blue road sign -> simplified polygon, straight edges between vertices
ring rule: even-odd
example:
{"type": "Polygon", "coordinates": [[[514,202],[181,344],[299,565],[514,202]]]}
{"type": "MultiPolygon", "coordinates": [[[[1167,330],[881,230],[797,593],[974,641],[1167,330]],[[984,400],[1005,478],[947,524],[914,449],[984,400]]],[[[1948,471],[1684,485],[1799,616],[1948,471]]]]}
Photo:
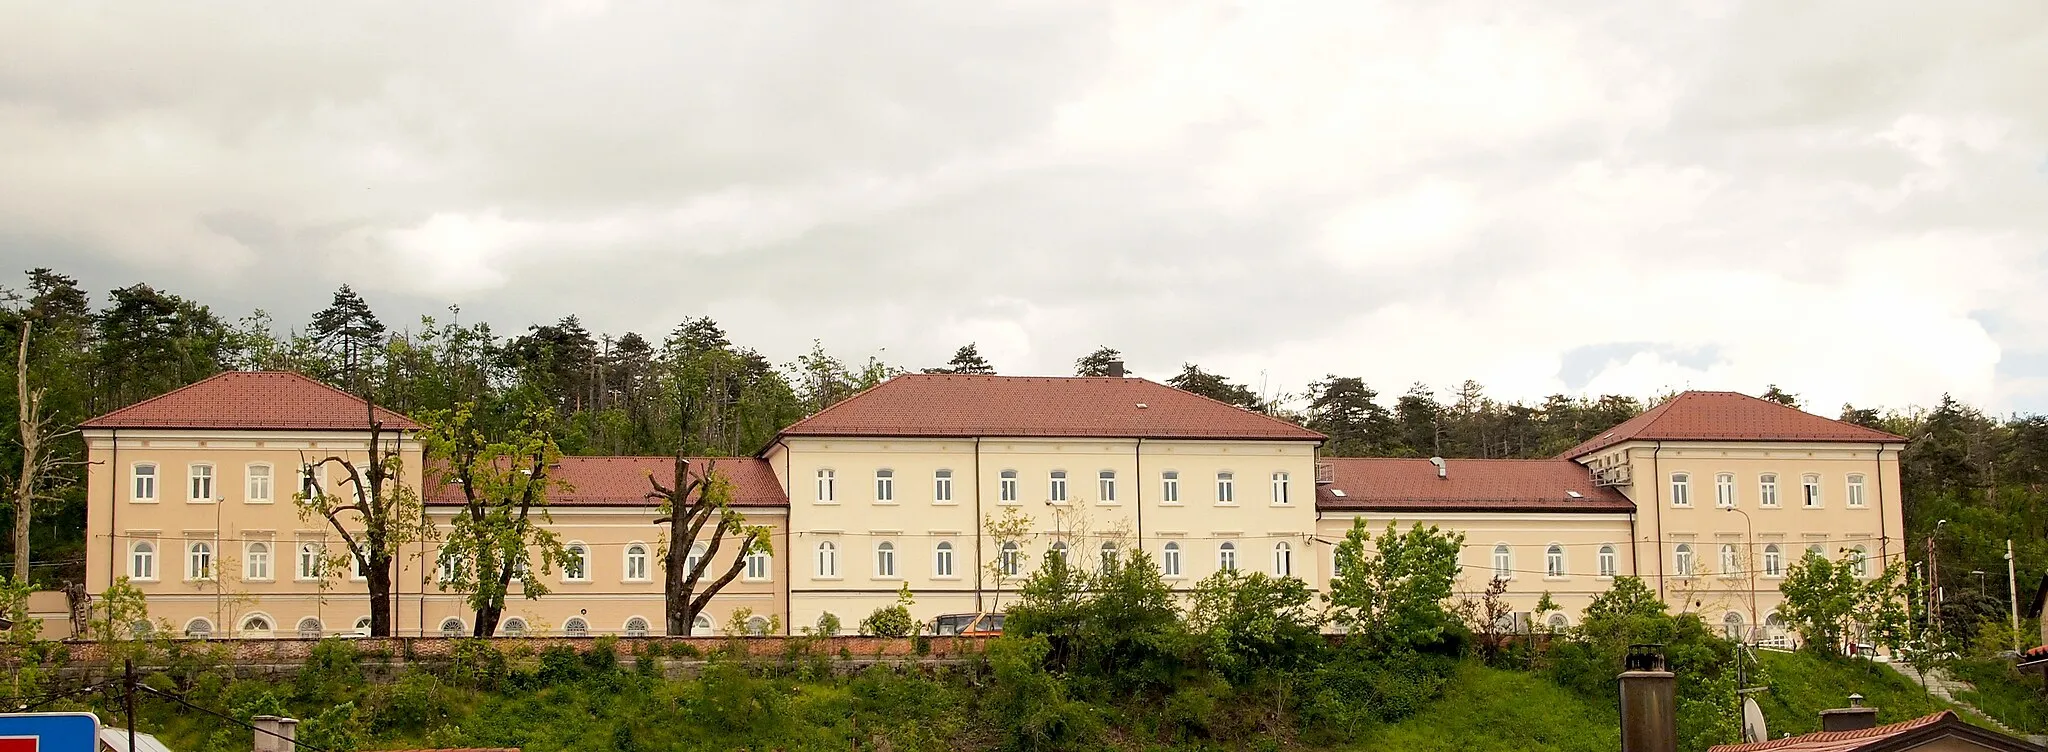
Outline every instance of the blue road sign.
{"type": "Polygon", "coordinates": [[[88,713],[55,713],[0,714],[0,752],[95,752],[98,739],[99,721],[95,715],[88,713]]]}

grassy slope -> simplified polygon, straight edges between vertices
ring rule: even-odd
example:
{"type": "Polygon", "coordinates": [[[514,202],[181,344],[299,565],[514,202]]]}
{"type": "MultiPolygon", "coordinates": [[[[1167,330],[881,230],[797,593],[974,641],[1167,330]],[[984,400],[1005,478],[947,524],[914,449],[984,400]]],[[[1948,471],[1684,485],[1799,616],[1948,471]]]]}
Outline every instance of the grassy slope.
{"type": "MultiPolygon", "coordinates": [[[[1805,652],[1779,653],[1765,651],[1758,654],[1768,674],[1771,691],[1755,695],[1773,738],[1788,732],[1796,735],[1819,730],[1819,711],[1846,706],[1849,693],[1862,694],[1865,705],[1878,708],[1880,724],[1901,721],[1952,708],[1890,667],[1859,659],[1824,659],[1805,652]]],[[[1976,720],[1967,713],[1961,713],[1967,720],[1976,720]]]]}
{"type": "Polygon", "coordinates": [[[1951,672],[1956,678],[1971,682],[1976,690],[1957,694],[1958,699],[1969,703],[2014,728],[2032,734],[2048,733],[2048,695],[2042,692],[2042,679],[2039,674],[2022,675],[2013,669],[2012,661],[2000,659],[1966,661],[1952,668],[1951,672]]]}
{"type": "Polygon", "coordinates": [[[1415,716],[1384,728],[1352,746],[1360,750],[1507,752],[1610,752],[1619,747],[1618,721],[1608,709],[1588,704],[1577,695],[1532,674],[1496,670],[1469,663],[1461,667],[1444,697],[1415,716]]]}

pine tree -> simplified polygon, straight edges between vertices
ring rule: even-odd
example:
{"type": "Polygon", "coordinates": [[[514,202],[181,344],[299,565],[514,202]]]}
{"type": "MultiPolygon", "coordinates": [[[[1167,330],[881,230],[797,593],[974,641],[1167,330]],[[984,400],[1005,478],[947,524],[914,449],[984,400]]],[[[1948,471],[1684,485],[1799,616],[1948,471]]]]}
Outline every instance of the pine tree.
{"type": "Polygon", "coordinates": [[[1192,363],[1184,363],[1180,373],[1166,381],[1169,386],[1249,410],[1260,410],[1263,403],[1256,393],[1246,386],[1233,383],[1223,376],[1205,371],[1192,363]]]}
{"type": "Polygon", "coordinates": [[[373,372],[386,328],[377,318],[366,302],[345,283],[334,294],[330,306],[314,314],[307,330],[316,347],[330,365],[318,376],[331,381],[338,381],[359,392],[364,389],[368,375],[373,372]]]}
{"type": "Polygon", "coordinates": [[[1777,384],[1768,384],[1765,392],[1761,395],[1761,399],[1770,401],[1793,408],[1800,408],[1800,402],[1797,395],[1784,391],[1777,384]]]}
{"type": "Polygon", "coordinates": [[[1383,446],[1389,442],[1393,420],[1391,414],[1375,402],[1378,394],[1357,377],[1341,377],[1330,375],[1326,379],[1310,386],[1309,418],[1306,427],[1330,436],[1324,450],[1329,456],[1367,456],[1384,451],[1383,446]]]}
{"type": "Polygon", "coordinates": [[[951,361],[944,367],[924,369],[924,373],[935,374],[987,375],[994,375],[996,371],[979,353],[975,343],[968,343],[957,350],[951,361]]]}

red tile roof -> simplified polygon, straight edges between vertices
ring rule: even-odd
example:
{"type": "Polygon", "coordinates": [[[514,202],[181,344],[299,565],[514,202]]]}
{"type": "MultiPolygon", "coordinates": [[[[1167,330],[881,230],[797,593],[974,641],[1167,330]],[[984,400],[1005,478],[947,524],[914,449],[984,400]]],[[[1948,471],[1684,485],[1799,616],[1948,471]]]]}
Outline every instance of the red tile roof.
{"type": "Polygon", "coordinates": [[[901,375],[838,403],[783,430],[782,437],[870,436],[950,437],[1158,438],[1321,441],[1325,436],[1293,424],[1144,379],[1080,377],[1017,377],[933,374],[901,375]]]}
{"type": "Polygon", "coordinates": [[[1426,459],[1386,458],[1326,458],[1320,462],[1329,468],[1331,483],[1317,484],[1317,508],[1328,511],[1418,512],[1491,511],[1592,513],[1632,512],[1635,505],[1614,488],[1594,486],[1589,469],[1565,459],[1446,459],[1446,477],[1438,478],[1437,469],[1426,459]]]}
{"type": "MultiPolygon", "coordinates": [[[[271,371],[226,372],[84,422],[83,428],[155,428],[261,430],[334,430],[367,431],[365,402],[358,397],[298,373],[271,371]]],[[[387,429],[415,430],[422,426],[400,414],[379,407],[376,413],[387,429]]]]}
{"type": "Polygon", "coordinates": [[[2048,645],[2043,645],[2025,650],[2020,654],[2019,661],[2023,663],[2031,663],[2035,661],[2048,661],[2048,645]]]}
{"type": "Polygon", "coordinates": [[[1901,744],[1906,736],[1925,737],[1915,742],[1927,741],[1951,734],[1968,737],[1974,741],[2004,740],[2011,749],[2030,749],[2034,748],[2018,740],[1978,729],[1963,722],[1951,711],[1942,711],[1928,716],[1867,729],[1815,733],[1751,743],[1712,746],[1708,752],[1852,752],[1872,748],[1895,749],[1913,748],[1919,744],[1901,744]]]}
{"type": "Polygon", "coordinates": [[[1789,441],[1895,443],[1908,441],[1904,437],[1808,413],[1782,404],[1733,392],[1688,391],[1680,394],[1594,438],[1563,453],[1560,458],[1577,458],[1623,442],[1641,440],[1688,441],[1789,441]]]}
{"type": "MultiPolygon", "coordinates": [[[[646,497],[651,490],[650,475],[667,485],[674,476],[674,458],[658,456],[634,457],[564,456],[552,472],[569,487],[553,489],[548,500],[550,507],[610,507],[654,506],[659,503],[646,497]]],[[[787,507],[788,500],[768,461],[747,457],[689,458],[694,473],[708,467],[733,484],[733,505],[745,507],[787,507]]],[[[463,498],[459,486],[440,483],[442,476],[437,468],[429,467],[427,473],[429,489],[424,501],[431,506],[459,504],[463,498]]]]}

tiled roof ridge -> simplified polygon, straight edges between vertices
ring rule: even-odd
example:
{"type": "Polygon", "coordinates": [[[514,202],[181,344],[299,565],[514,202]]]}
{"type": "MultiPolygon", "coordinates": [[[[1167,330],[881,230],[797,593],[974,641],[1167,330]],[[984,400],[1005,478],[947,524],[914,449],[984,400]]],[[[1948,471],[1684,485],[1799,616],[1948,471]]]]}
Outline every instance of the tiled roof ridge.
{"type": "Polygon", "coordinates": [[[861,397],[869,394],[897,380],[915,374],[901,374],[884,380],[837,401],[783,428],[758,452],[756,456],[762,455],[785,435],[805,424],[835,411],[861,397]]]}
{"type": "MultiPolygon", "coordinates": [[[[1792,411],[1808,418],[1839,426],[1847,432],[1867,434],[1862,438],[1872,442],[1903,442],[1909,439],[1880,430],[1809,412],[1802,409],[1733,390],[1689,390],[1679,393],[1639,414],[1576,445],[1558,456],[1563,459],[1573,459],[1634,439],[1653,440],[1657,436],[1658,426],[1669,417],[1673,407],[1708,396],[1727,396],[1767,406],[1771,409],[1792,411]]],[[[1816,436],[1800,435],[1786,438],[1837,441],[1850,441],[1844,438],[1822,439],[1816,436]]],[[[1771,437],[1757,436],[1751,438],[1766,439],[1771,437]]]]}
{"type": "Polygon", "coordinates": [[[225,371],[154,396],[104,413],[81,423],[81,427],[89,427],[123,413],[130,412],[180,394],[217,380],[223,379],[237,373],[264,375],[281,375],[291,373],[286,371],[264,370],[266,371],[225,371]]]}
{"type": "Polygon", "coordinates": [[[1934,714],[1864,729],[1815,732],[1797,736],[1739,744],[1714,746],[1709,748],[1709,752],[1761,752],[1798,745],[1880,738],[1891,736],[1957,718],[1953,710],[1942,710],[1934,714]]]}
{"type": "MultiPolygon", "coordinates": [[[[1163,382],[1155,382],[1139,377],[1121,377],[1155,385],[1185,393],[1217,405],[1238,410],[1288,428],[1304,430],[1312,430],[1298,424],[1258,411],[1225,402],[1188,390],[1178,388],[1163,382]]],[[[1067,377],[1071,378],[1098,378],[1096,377],[1067,377]]],[[[1119,378],[1117,377],[1099,377],[1103,378],[1119,378]]]]}
{"type": "Polygon", "coordinates": [[[378,412],[386,414],[386,423],[397,423],[392,427],[403,431],[421,428],[420,424],[402,413],[300,372],[274,369],[255,370],[226,370],[160,394],[107,412],[82,422],[79,427],[86,428],[102,427],[119,416],[141,411],[151,406],[204,386],[231,378],[272,377],[301,384],[314,386],[351,401],[364,404],[378,412]]]}

